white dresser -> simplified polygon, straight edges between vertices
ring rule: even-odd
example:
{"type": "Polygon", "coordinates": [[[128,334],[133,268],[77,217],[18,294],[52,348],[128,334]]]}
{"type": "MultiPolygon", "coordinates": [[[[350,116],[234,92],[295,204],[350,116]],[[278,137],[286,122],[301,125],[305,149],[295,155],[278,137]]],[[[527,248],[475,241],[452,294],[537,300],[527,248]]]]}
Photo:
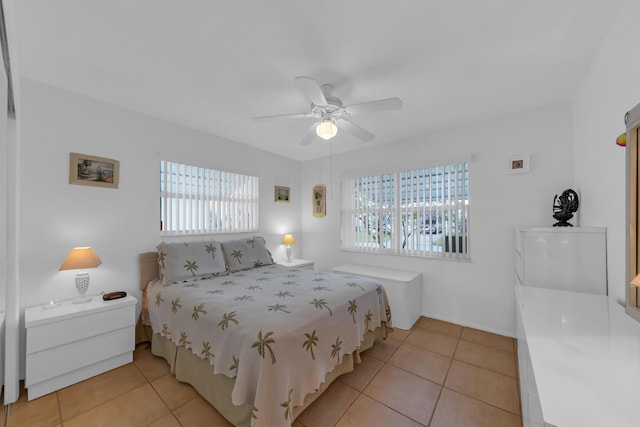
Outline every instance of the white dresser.
{"type": "Polygon", "coordinates": [[[606,296],[516,285],[518,358],[523,421],[523,427],[636,427],[640,425],[640,325],[624,313],[624,308],[606,296]]]}
{"type": "Polygon", "coordinates": [[[63,301],[59,307],[44,309],[42,305],[25,309],[26,345],[26,362],[25,385],[28,391],[28,401],[33,399],[131,362],[135,345],[135,315],[136,299],[131,296],[116,300],[104,302],[100,296],[94,296],[91,302],[80,304],[74,304],[70,301],[63,301]]]}
{"type": "Polygon", "coordinates": [[[542,287],[607,295],[607,269],[606,228],[598,227],[520,227],[516,229],[515,242],[516,283],[526,286],[542,287]]]}

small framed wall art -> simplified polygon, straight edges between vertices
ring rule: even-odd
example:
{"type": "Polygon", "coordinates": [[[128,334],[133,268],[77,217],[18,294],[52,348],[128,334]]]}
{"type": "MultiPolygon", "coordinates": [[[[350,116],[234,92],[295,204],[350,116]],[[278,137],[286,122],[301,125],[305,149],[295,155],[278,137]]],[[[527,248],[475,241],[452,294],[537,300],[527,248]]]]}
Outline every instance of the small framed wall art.
{"type": "Polygon", "coordinates": [[[522,155],[517,155],[508,157],[507,166],[508,173],[512,174],[517,173],[524,173],[529,172],[530,166],[529,154],[524,154],[522,155]]]}
{"type": "Polygon", "coordinates": [[[289,203],[290,199],[290,187],[276,186],[275,187],[275,195],[274,193],[275,202],[282,203],[289,203]]]}
{"type": "Polygon", "coordinates": [[[84,185],[117,189],[119,182],[119,161],[111,159],[100,157],[76,153],[70,153],[69,178],[69,184],[84,185]]]}
{"type": "Polygon", "coordinates": [[[313,191],[312,195],[313,197],[312,204],[313,208],[312,212],[314,217],[324,217],[326,214],[326,187],[323,185],[319,185],[314,187],[313,186],[313,191]]]}

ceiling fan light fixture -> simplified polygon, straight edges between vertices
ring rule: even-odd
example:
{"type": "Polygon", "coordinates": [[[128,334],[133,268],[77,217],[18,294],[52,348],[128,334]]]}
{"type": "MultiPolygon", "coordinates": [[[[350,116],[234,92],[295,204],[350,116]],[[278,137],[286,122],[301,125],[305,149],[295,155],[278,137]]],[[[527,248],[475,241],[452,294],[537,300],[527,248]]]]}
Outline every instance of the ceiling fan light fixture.
{"type": "Polygon", "coordinates": [[[337,133],[337,127],[334,122],[330,119],[323,119],[316,128],[316,133],[321,139],[328,140],[334,137],[337,133]]]}

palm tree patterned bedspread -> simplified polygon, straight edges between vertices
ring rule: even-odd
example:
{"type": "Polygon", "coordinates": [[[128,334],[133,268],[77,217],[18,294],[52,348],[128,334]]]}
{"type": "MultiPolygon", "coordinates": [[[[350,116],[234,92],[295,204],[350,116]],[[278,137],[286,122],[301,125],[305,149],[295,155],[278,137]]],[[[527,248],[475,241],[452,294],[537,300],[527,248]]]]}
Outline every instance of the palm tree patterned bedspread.
{"type": "Polygon", "coordinates": [[[325,378],[342,360],[343,355],[351,353],[358,348],[365,333],[382,325],[391,326],[391,313],[384,287],[373,279],[348,275],[287,268],[275,264],[203,280],[177,284],[163,285],[160,281],[152,282],[147,289],[150,319],[154,332],[189,350],[198,357],[209,360],[216,372],[236,379],[231,398],[235,405],[246,403],[253,406],[252,427],[290,426],[292,422],[291,408],[302,404],[305,396],[316,391],[325,378]]]}

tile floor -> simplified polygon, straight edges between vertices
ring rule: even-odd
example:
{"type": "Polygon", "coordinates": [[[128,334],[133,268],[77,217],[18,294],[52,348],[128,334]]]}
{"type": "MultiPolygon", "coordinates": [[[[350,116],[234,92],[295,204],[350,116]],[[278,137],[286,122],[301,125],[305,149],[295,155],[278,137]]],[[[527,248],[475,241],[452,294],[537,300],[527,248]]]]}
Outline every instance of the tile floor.
{"type": "MultiPolygon", "coordinates": [[[[336,380],[325,393],[299,416],[293,427],[361,426],[499,427],[522,426],[518,393],[516,344],[514,339],[428,318],[421,318],[411,331],[396,330],[386,341],[380,341],[363,355],[363,363],[354,371],[336,380]]],[[[19,401],[9,407],[8,427],[143,426],[226,427],[230,425],[188,385],[176,381],[171,375],[166,361],[152,355],[146,345],[138,345],[135,351],[133,363],[29,402],[23,389],[19,401]]]]}

